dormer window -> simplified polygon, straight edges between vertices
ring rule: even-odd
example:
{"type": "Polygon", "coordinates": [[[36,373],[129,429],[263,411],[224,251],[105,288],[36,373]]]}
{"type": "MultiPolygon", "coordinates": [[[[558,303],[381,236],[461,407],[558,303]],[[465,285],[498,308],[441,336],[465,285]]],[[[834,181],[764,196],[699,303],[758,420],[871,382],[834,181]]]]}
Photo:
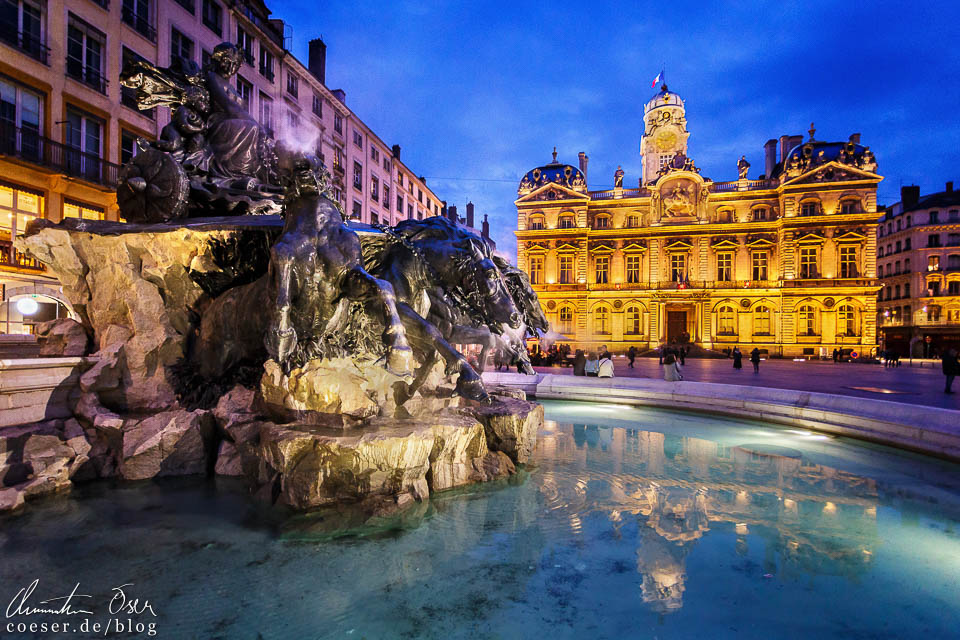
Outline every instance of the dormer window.
{"type": "Polygon", "coordinates": [[[600,215],[595,218],[595,223],[594,227],[597,229],[606,229],[610,228],[610,217],[606,215],[600,215]]]}
{"type": "Polygon", "coordinates": [[[535,215],[530,218],[528,229],[533,230],[543,230],[545,227],[545,221],[544,216],[540,215],[535,215]]]}
{"type": "Polygon", "coordinates": [[[753,221],[767,221],[769,218],[769,212],[768,208],[764,207],[759,207],[753,210],[753,221]]]}
{"type": "MultiPolygon", "coordinates": [[[[840,212],[843,214],[855,214],[860,212],[859,202],[857,200],[850,199],[840,202],[840,212]]],[[[897,230],[900,231],[900,222],[898,219],[897,224],[897,230]]]]}
{"type": "Polygon", "coordinates": [[[576,227],[574,217],[571,215],[564,215],[559,218],[558,228],[563,229],[567,229],[576,227]]]}
{"type": "Polygon", "coordinates": [[[801,207],[800,216],[814,216],[819,215],[820,211],[819,201],[807,201],[802,203],[801,202],[801,207]]]}

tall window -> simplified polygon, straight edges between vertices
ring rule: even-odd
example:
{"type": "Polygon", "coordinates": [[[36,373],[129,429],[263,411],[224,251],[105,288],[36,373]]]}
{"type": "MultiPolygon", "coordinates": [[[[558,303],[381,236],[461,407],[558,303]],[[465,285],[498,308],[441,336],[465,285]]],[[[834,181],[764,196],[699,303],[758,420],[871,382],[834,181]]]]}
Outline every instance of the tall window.
{"type": "Polygon", "coordinates": [[[70,13],[67,32],[67,54],[66,71],[67,75],[84,83],[102,93],[106,93],[107,81],[104,76],[105,56],[105,35],[71,14],[70,13]]]}
{"type": "Polygon", "coordinates": [[[272,130],[274,125],[273,122],[273,100],[261,91],[259,103],[260,123],[265,127],[272,130]]]}
{"type": "Polygon", "coordinates": [[[36,218],[44,215],[44,197],[38,192],[27,191],[0,183],[0,232],[6,232],[11,238],[23,234],[29,222],[36,218]]]}
{"type": "Polygon", "coordinates": [[[98,119],[81,111],[68,108],[65,124],[65,143],[70,150],[66,151],[67,161],[67,168],[70,174],[81,176],[95,182],[99,182],[101,169],[103,122],[98,119]]]}
{"type": "Polygon", "coordinates": [[[626,267],[626,282],[630,284],[635,284],[641,282],[641,255],[637,254],[628,254],[625,259],[626,267]]]}
{"type": "Polygon", "coordinates": [[[671,281],[676,282],[681,282],[685,279],[686,273],[686,255],[681,253],[675,253],[670,255],[671,275],[671,281]]]}
{"type": "Polygon", "coordinates": [[[139,149],[137,142],[139,136],[131,132],[121,128],[120,162],[125,165],[128,162],[138,153],[139,149]]]}
{"type": "Polygon", "coordinates": [[[362,215],[362,205],[360,201],[356,200],[353,201],[351,218],[359,220],[362,215]]]}
{"type": "Polygon", "coordinates": [[[641,327],[642,311],[640,307],[635,305],[629,305],[626,310],[625,315],[624,334],[637,335],[641,334],[641,327]]]}
{"type": "Polygon", "coordinates": [[[733,253],[731,252],[726,251],[717,253],[717,281],[728,282],[733,280],[733,253]]]}
{"type": "Polygon", "coordinates": [[[362,133],[358,130],[354,129],[353,132],[353,141],[355,145],[359,148],[363,148],[363,137],[362,133]]]}
{"type": "Polygon", "coordinates": [[[759,207],[753,210],[753,221],[765,221],[769,219],[768,208],[764,207],[759,207]]]}
{"type": "Polygon", "coordinates": [[[595,229],[606,229],[610,228],[610,220],[609,216],[599,216],[595,218],[595,229]]]}
{"type": "Polygon", "coordinates": [[[323,118],[323,100],[321,96],[315,93],[314,92],[312,102],[312,110],[314,114],[318,117],[323,118]]]}
{"type": "Polygon", "coordinates": [[[717,335],[736,335],[736,311],[731,305],[724,305],[718,309],[718,320],[717,335]]]}
{"type": "Polygon", "coordinates": [[[813,336],[817,335],[816,320],[816,309],[810,305],[803,305],[798,310],[798,334],[805,336],[813,336]]]}
{"type": "Polygon", "coordinates": [[[939,221],[939,212],[937,211],[930,211],[929,214],[929,223],[932,224],[937,224],[939,221]]]}
{"type": "Polygon", "coordinates": [[[175,28],[171,28],[171,53],[170,55],[171,61],[172,66],[178,58],[187,61],[194,61],[194,42],[175,28]]]}
{"type": "Polygon", "coordinates": [[[928,240],[927,247],[937,247],[941,246],[940,242],[940,238],[939,234],[928,234],[928,240]]]}
{"type": "Polygon", "coordinates": [[[800,278],[814,278],[818,277],[817,262],[817,249],[814,247],[802,247],[800,250],[799,262],[800,272],[800,278]]]}
{"type": "Polygon", "coordinates": [[[253,43],[253,39],[251,35],[245,31],[239,24],[237,27],[237,45],[244,57],[247,63],[252,66],[254,62],[253,43]]]}
{"type": "Polygon", "coordinates": [[[558,268],[559,284],[572,284],[574,281],[574,256],[570,254],[561,254],[558,258],[558,268]]]}
{"type": "Polygon", "coordinates": [[[771,335],[771,329],[770,308],[759,304],[754,310],[753,317],[753,321],[754,335],[771,335]]]}
{"type": "Polygon", "coordinates": [[[640,227],[640,216],[633,214],[627,216],[627,227],[631,228],[635,228],[640,227]]]}
{"type": "Polygon", "coordinates": [[[123,0],[122,5],[122,20],[148,39],[154,41],[156,36],[156,32],[151,23],[150,16],[150,5],[149,0],[123,0]]]}
{"type": "Polygon", "coordinates": [[[43,99],[40,94],[33,92],[0,77],[0,152],[33,160],[39,160],[41,156],[41,147],[40,138],[42,127],[43,99]]]}
{"type": "Polygon", "coordinates": [[[213,31],[218,37],[222,35],[223,10],[219,3],[214,0],[203,0],[202,5],[202,20],[203,24],[213,31]]]}
{"type": "Polygon", "coordinates": [[[344,171],[344,150],[338,146],[334,146],[334,169],[337,170],[344,171]]]}
{"type": "Polygon", "coordinates": [[[814,216],[819,214],[819,202],[815,201],[809,201],[801,203],[801,207],[800,216],[814,216]]]}
{"type": "MultiPolygon", "coordinates": [[[[841,202],[840,210],[842,214],[854,214],[859,212],[859,203],[855,200],[845,200],[841,202]]],[[[897,224],[898,231],[902,222],[898,219],[897,224]]]]}
{"type": "Polygon", "coordinates": [[[756,251],[752,253],[752,279],[755,281],[764,281],[768,279],[768,255],[766,251],[756,251]]]}
{"type": "Polygon", "coordinates": [[[362,164],[356,161],[355,160],[353,170],[353,185],[355,189],[362,191],[363,178],[362,173],[362,164]]]}
{"type": "MultiPolygon", "coordinates": [[[[851,278],[858,277],[857,262],[857,250],[856,246],[840,246],[840,278],[851,278]]],[[[896,264],[899,266],[899,262],[896,264]]]]}
{"type": "Polygon", "coordinates": [[[236,86],[238,95],[242,102],[244,108],[248,113],[251,112],[251,102],[253,89],[253,85],[249,82],[243,79],[240,75],[236,75],[236,86]]]}
{"type": "Polygon", "coordinates": [[[544,268],[544,260],[543,256],[530,256],[529,261],[529,279],[531,284],[543,284],[544,268]]]}
{"type": "Polygon", "coordinates": [[[379,178],[376,176],[371,176],[371,198],[375,201],[379,201],[379,178]]]}
{"type": "Polygon", "coordinates": [[[389,218],[390,194],[390,187],[385,183],[383,187],[383,197],[382,201],[385,208],[385,223],[389,218]]]}
{"type": "MultiPolygon", "coordinates": [[[[296,99],[298,97],[299,77],[290,69],[288,69],[286,75],[287,79],[286,84],[286,92],[296,99]]],[[[337,132],[340,132],[339,128],[337,132]]]]}
{"type": "Polygon", "coordinates": [[[259,61],[259,73],[270,81],[272,82],[275,76],[274,67],[274,54],[265,47],[261,43],[259,61]]]}
{"type": "Polygon", "coordinates": [[[46,64],[47,60],[48,49],[45,45],[45,8],[46,4],[37,0],[3,0],[0,4],[0,40],[22,51],[46,64]]]}
{"type": "Polygon", "coordinates": [[[532,230],[541,230],[545,228],[544,219],[543,215],[535,215],[530,218],[529,229],[532,230]]]}
{"type": "Polygon", "coordinates": [[[403,205],[404,203],[403,196],[398,194],[396,197],[396,211],[402,213],[403,211],[403,205]]]}
{"type": "Polygon", "coordinates": [[[559,218],[558,228],[562,229],[573,228],[575,227],[575,221],[573,215],[564,215],[559,218]]]}
{"type": "Polygon", "coordinates": [[[608,307],[604,306],[598,306],[594,312],[594,333],[596,334],[605,335],[610,333],[610,312],[608,307]]]}
{"type": "Polygon", "coordinates": [[[564,306],[560,308],[558,315],[559,325],[558,329],[559,333],[570,335],[574,332],[574,309],[570,306],[564,306]]]}
{"type": "Polygon", "coordinates": [[[343,125],[343,120],[341,114],[335,114],[334,119],[334,128],[335,132],[342,135],[343,125]]]}
{"type": "Polygon", "coordinates": [[[595,280],[597,284],[604,284],[608,283],[609,263],[609,256],[595,256],[595,280]]]}

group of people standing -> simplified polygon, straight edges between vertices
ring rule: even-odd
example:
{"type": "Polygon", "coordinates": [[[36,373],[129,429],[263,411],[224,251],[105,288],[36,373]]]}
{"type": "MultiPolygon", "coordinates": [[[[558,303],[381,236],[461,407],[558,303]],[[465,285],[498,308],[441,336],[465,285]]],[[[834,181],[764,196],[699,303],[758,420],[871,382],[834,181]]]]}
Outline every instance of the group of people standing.
{"type": "MultiPolygon", "coordinates": [[[[734,370],[741,370],[743,365],[742,364],[743,355],[738,346],[735,346],[732,352],[733,366],[734,370]]],[[[759,349],[755,347],[750,354],[750,361],[753,366],[754,373],[759,373],[759,366],[761,359],[761,355],[759,349]]]]}
{"type": "Polygon", "coordinates": [[[612,354],[607,349],[606,345],[602,345],[598,353],[577,349],[575,353],[573,365],[573,374],[576,376],[582,376],[608,378],[614,377],[614,367],[612,359],[612,354]]]}

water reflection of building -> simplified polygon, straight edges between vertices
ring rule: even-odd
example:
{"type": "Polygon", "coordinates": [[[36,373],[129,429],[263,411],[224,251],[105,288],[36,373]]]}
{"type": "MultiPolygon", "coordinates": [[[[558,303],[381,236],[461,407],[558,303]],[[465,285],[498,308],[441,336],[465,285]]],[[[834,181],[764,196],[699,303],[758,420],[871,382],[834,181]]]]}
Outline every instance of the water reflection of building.
{"type": "MultiPolygon", "coordinates": [[[[580,519],[589,510],[605,512],[618,530],[628,513],[636,516],[640,525],[636,555],[643,602],[656,611],[667,612],[681,608],[686,584],[686,556],[711,528],[733,534],[734,553],[745,555],[757,544],[763,545],[762,571],[787,575],[800,573],[858,575],[868,567],[877,541],[876,522],[877,490],[875,481],[803,459],[799,451],[763,443],[748,444],[732,447],[697,438],[674,436],[656,432],[560,424],[543,435],[542,445],[554,454],[553,459],[566,459],[585,469],[609,466],[610,475],[591,473],[577,479],[574,489],[583,503],[591,482],[609,483],[607,491],[592,491],[591,496],[604,496],[584,504],[580,519]]],[[[552,492],[563,492],[565,487],[553,485],[552,492]]],[[[565,500],[564,496],[554,496],[551,500],[565,500]]]]}

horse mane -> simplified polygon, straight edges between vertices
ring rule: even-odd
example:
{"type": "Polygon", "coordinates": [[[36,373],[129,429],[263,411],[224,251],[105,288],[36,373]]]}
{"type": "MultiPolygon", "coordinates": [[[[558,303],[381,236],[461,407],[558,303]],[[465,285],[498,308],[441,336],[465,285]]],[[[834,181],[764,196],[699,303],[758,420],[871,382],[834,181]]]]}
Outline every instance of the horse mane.
{"type": "Polygon", "coordinates": [[[395,244],[395,240],[390,237],[388,233],[381,233],[377,234],[364,234],[361,238],[361,247],[364,269],[369,273],[373,274],[379,272],[385,264],[387,256],[395,244]]]}

